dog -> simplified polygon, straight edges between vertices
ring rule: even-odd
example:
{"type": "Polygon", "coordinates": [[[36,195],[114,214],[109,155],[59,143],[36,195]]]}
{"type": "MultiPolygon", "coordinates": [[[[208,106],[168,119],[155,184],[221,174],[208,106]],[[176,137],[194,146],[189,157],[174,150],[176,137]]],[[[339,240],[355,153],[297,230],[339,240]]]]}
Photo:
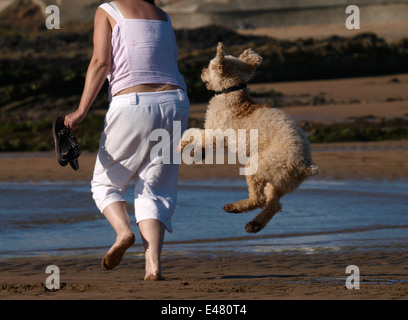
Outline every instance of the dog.
{"type": "MultiPolygon", "coordinates": [[[[257,172],[246,175],[249,198],[225,205],[222,209],[230,213],[242,213],[261,208],[262,210],[254,219],[246,224],[245,228],[248,233],[256,233],[263,229],[276,213],[280,211],[282,207],[280,201],[283,196],[295,190],[306,178],[319,174],[319,168],[312,160],[309,141],[296,121],[282,111],[265,104],[257,104],[251,99],[247,85],[248,81],[253,77],[255,70],[262,62],[262,57],[251,49],[246,49],[238,58],[225,54],[223,43],[219,42],[217,48],[216,56],[209,63],[208,67],[202,70],[201,79],[206,85],[207,90],[215,91],[215,95],[209,102],[206,112],[204,129],[191,128],[185,131],[178,148],[182,152],[187,145],[196,143],[195,147],[206,149],[205,135],[207,129],[221,130],[257,129],[258,133],[257,150],[249,159],[247,166],[253,161],[257,161],[257,172]]],[[[237,146],[229,141],[224,141],[230,152],[237,152],[237,146]]],[[[245,139],[246,150],[250,150],[249,139],[245,139]]],[[[210,147],[216,148],[215,142],[212,146],[210,141],[210,147]]]]}

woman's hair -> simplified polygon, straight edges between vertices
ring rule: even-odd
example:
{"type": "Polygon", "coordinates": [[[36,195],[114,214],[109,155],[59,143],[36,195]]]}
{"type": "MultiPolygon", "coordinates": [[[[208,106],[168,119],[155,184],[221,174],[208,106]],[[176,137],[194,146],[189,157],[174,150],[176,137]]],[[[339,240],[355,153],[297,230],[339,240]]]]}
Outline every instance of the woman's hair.
{"type": "Polygon", "coordinates": [[[143,0],[153,5],[155,5],[155,0],[143,0]]]}

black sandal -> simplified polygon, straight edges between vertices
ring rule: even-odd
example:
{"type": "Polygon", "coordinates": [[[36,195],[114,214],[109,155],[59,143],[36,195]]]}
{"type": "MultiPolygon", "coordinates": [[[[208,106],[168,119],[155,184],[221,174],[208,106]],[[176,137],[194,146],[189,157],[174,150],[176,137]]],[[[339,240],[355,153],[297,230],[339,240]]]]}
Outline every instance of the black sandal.
{"type": "Polygon", "coordinates": [[[74,170],[78,170],[79,168],[78,158],[79,158],[81,151],[77,140],[73,134],[69,126],[64,126],[64,120],[60,115],[54,120],[53,127],[53,136],[54,138],[56,155],[58,163],[62,166],[65,166],[69,163],[74,170]]]}

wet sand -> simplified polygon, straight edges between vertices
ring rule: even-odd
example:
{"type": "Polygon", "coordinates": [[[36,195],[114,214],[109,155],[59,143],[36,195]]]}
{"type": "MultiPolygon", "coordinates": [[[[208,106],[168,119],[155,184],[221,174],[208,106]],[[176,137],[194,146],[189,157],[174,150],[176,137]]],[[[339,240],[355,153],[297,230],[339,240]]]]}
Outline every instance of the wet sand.
{"type": "Polygon", "coordinates": [[[30,259],[18,259],[2,261],[0,270],[1,280],[0,299],[105,299],[194,300],[240,300],[305,299],[406,299],[408,295],[408,279],[407,252],[388,252],[370,251],[368,252],[327,252],[311,254],[299,253],[256,255],[237,254],[231,255],[163,256],[163,265],[166,282],[151,282],[143,281],[144,260],[140,257],[125,256],[120,266],[111,271],[101,270],[98,257],[68,258],[54,257],[30,259]],[[58,265],[60,272],[60,290],[50,293],[45,287],[45,280],[50,275],[45,273],[46,267],[51,264],[58,265]],[[345,283],[350,273],[346,273],[346,268],[349,264],[359,266],[360,276],[360,289],[347,289],[345,283]]]}

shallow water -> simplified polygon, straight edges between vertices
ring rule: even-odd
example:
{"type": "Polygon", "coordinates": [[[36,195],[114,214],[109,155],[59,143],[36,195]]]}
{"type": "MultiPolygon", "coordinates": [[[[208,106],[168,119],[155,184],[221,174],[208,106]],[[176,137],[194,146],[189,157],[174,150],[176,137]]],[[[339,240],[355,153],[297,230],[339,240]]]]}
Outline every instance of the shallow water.
{"type": "MultiPolygon", "coordinates": [[[[173,220],[174,233],[167,233],[164,254],[179,254],[224,252],[256,252],[261,253],[299,250],[312,253],[320,250],[365,249],[406,249],[408,245],[408,183],[403,181],[394,182],[308,180],[300,188],[282,199],[283,210],[277,214],[259,234],[246,234],[244,227],[260,210],[244,214],[229,214],[222,210],[223,204],[247,198],[247,187],[244,181],[209,181],[180,182],[177,207],[173,220]]],[[[96,208],[92,199],[89,183],[0,183],[0,257],[7,257],[104,253],[114,241],[115,235],[109,224],[96,208]]],[[[131,251],[142,254],[140,235],[131,251]]],[[[132,206],[132,193],[130,189],[126,196],[129,203],[129,212],[133,212],[132,206]]],[[[133,213],[130,216],[134,232],[138,235],[138,231],[133,213]]]]}

